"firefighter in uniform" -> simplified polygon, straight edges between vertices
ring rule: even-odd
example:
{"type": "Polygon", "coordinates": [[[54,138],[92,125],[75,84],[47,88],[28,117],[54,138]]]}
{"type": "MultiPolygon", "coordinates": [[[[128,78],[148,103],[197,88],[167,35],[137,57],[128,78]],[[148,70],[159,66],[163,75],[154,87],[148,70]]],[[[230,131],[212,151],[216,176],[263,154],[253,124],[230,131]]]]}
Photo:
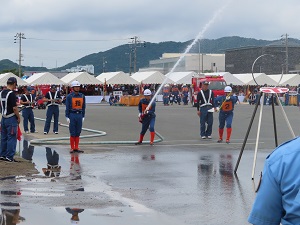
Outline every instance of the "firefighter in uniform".
{"type": "Polygon", "coordinates": [[[202,85],[202,89],[198,92],[197,97],[197,113],[200,118],[200,135],[202,139],[207,139],[205,138],[211,139],[212,130],[213,122],[213,111],[216,111],[214,104],[214,94],[211,89],[210,91],[208,88],[209,83],[208,81],[204,81],[202,85]],[[207,123],[207,128],[206,126],[207,123]]]}
{"type": "Polygon", "coordinates": [[[169,104],[169,97],[170,91],[169,86],[170,85],[166,84],[163,89],[163,102],[164,106],[168,106],[169,104]]]}
{"type": "Polygon", "coordinates": [[[150,145],[153,145],[155,136],[155,130],[154,130],[156,114],[155,116],[155,108],[156,104],[155,101],[153,102],[149,108],[148,107],[151,100],[151,92],[149,89],[145,89],[144,92],[144,98],[140,100],[139,105],[138,103],[139,118],[139,122],[143,123],[142,124],[142,129],[140,133],[140,137],[138,142],[134,143],[137,145],[138,145],[142,144],[144,136],[148,128],[149,128],[150,134],[150,145]]]}
{"type": "Polygon", "coordinates": [[[32,91],[30,86],[29,85],[26,89],[25,87],[25,94],[22,95],[20,100],[20,104],[24,105],[25,107],[22,111],[23,121],[23,125],[25,133],[29,134],[28,124],[28,120],[30,123],[30,132],[33,133],[37,133],[37,131],[35,129],[35,123],[33,109],[33,104],[34,98],[30,91],[32,91]]]}
{"type": "Polygon", "coordinates": [[[172,95],[174,96],[173,98],[175,99],[173,99],[176,104],[177,102],[179,106],[181,101],[180,96],[179,89],[177,85],[178,84],[174,84],[174,86],[172,88],[172,95]]]}
{"type": "Polygon", "coordinates": [[[61,104],[61,97],[59,91],[56,90],[56,86],[55,85],[51,85],[51,88],[49,92],[47,92],[45,96],[43,101],[48,103],[47,104],[46,120],[44,128],[44,133],[45,135],[49,133],[52,116],[54,117],[53,133],[58,134],[58,130],[59,110],[59,104],[61,104]]]}
{"type": "Polygon", "coordinates": [[[224,89],[225,95],[221,96],[218,96],[215,100],[215,106],[221,107],[220,108],[219,119],[219,138],[217,142],[220,143],[223,141],[223,133],[225,125],[225,121],[226,123],[227,135],[226,139],[226,143],[229,144],[232,130],[231,124],[232,126],[233,115],[234,105],[236,104],[237,100],[237,96],[231,96],[232,90],[231,86],[226,86],[224,89]]]}
{"type": "Polygon", "coordinates": [[[14,91],[17,85],[17,81],[15,77],[10,77],[7,81],[7,89],[0,91],[2,120],[1,121],[1,142],[0,159],[10,162],[14,162],[14,156],[16,151],[17,137],[18,124],[20,123],[20,115],[17,107],[16,98],[14,91]]]}
{"type": "Polygon", "coordinates": [[[187,85],[185,83],[182,88],[183,101],[184,105],[188,105],[188,97],[189,89],[187,85]]]}
{"type": "MultiPolygon", "coordinates": [[[[76,80],[71,83],[72,89],[73,87],[73,92],[68,95],[66,99],[66,107],[65,114],[68,124],[69,122],[70,142],[70,148],[71,146],[70,152],[78,152],[79,150],[79,139],[82,128],[82,123],[84,122],[86,105],[85,98],[83,94],[79,92],[80,90],[80,83],[76,80]]],[[[82,152],[84,151],[79,151],[82,152]]]]}

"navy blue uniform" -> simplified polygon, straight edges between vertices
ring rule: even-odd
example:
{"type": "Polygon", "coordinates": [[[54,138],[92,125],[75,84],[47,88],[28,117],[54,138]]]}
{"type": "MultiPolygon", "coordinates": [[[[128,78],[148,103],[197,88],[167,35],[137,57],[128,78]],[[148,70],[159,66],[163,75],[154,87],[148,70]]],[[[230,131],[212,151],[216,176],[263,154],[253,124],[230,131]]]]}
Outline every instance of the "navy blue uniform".
{"type": "Polygon", "coordinates": [[[21,101],[25,102],[29,101],[31,103],[26,103],[22,104],[21,102],[21,104],[25,106],[26,107],[22,110],[23,122],[24,131],[27,133],[29,131],[28,126],[28,120],[30,123],[30,132],[33,133],[35,132],[35,123],[33,110],[33,106],[32,106],[34,98],[33,98],[32,94],[27,94],[29,95],[23,94],[21,97],[21,101]]]}
{"type": "Polygon", "coordinates": [[[148,128],[149,128],[150,134],[150,144],[152,145],[154,141],[155,134],[155,130],[154,128],[155,124],[155,120],[156,116],[155,111],[156,104],[154,101],[149,108],[149,109],[146,113],[145,111],[149,104],[151,100],[149,100],[145,98],[144,98],[140,100],[138,105],[139,117],[140,121],[142,124],[142,129],[140,133],[140,138],[138,143],[142,143],[144,136],[148,128]]]}
{"type": "Polygon", "coordinates": [[[52,92],[50,91],[46,93],[45,98],[48,99],[53,100],[57,100],[55,101],[48,101],[47,104],[46,120],[44,128],[44,133],[48,133],[50,129],[50,127],[52,116],[54,117],[54,121],[53,130],[54,133],[58,133],[58,129],[59,111],[59,105],[61,98],[60,94],[58,91],[52,92]]]}
{"type": "Polygon", "coordinates": [[[12,107],[16,107],[16,96],[14,92],[8,89],[7,89],[0,92],[1,104],[2,113],[1,128],[1,146],[0,157],[4,159],[8,159],[12,162],[16,151],[17,138],[18,122],[17,116],[15,114],[12,107]]]}
{"type": "Polygon", "coordinates": [[[82,128],[82,123],[85,116],[85,111],[86,107],[85,96],[81,93],[76,94],[74,91],[67,96],[66,101],[66,107],[65,114],[66,118],[69,118],[70,122],[69,127],[70,137],[71,149],[75,150],[79,150],[79,138],[82,128]]]}
{"type": "Polygon", "coordinates": [[[203,90],[199,91],[197,95],[197,110],[200,111],[200,135],[202,138],[211,137],[212,132],[213,120],[213,113],[208,110],[210,110],[215,107],[214,104],[214,93],[210,90],[208,89],[204,91],[203,90]],[[206,126],[207,123],[207,128],[206,126]]]}
{"type": "Polygon", "coordinates": [[[223,138],[223,130],[225,126],[225,122],[226,122],[227,134],[226,142],[229,143],[230,141],[231,134],[232,130],[232,126],[233,114],[234,106],[236,103],[238,99],[238,97],[236,96],[227,96],[229,97],[223,96],[218,96],[215,100],[215,106],[218,106],[222,108],[220,108],[219,119],[219,138],[218,142],[221,142],[223,138]]]}

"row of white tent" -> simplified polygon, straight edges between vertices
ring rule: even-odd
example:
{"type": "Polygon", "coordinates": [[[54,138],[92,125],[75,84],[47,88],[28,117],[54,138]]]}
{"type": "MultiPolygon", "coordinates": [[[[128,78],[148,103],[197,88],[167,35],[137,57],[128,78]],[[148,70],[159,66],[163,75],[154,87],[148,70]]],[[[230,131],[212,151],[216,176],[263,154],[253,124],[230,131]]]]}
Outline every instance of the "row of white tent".
{"type": "MultiPolygon", "coordinates": [[[[135,73],[131,76],[121,71],[117,72],[109,72],[100,74],[96,77],[85,72],[69,73],[60,79],[48,72],[42,73],[35,73],[27,79],[23,80],[12,73],[8,73],[0,74],[0,86],[5,86],[8,78],[12,76],[16,77],[19,85],[43,85],[47,84],[64,85],[70,85],[75,79],[84,85],[97,85],[106,83],[111,85],[122,84],[140,85],[141,83],[146,84],[159,84],[163,83],[170,84],[191,84],[192,78],[197,76],[197,73],[193,72],[175,72],[164,75],[157,71],[153,71],[139,72],[135,73]]],[[[238,85],[257,85],[280,86],[286,86],[287,84],[291,86],[298,86],[300,83],[300,74],[285,74],[267,75],[262,73],[246,74],[233,74],[226,72],[220,72],[218,73],[205,73],[206,76],[223,76],[227,84],[238,85]],[[256,80],[254,82],[253,75],[256,80]]]]}

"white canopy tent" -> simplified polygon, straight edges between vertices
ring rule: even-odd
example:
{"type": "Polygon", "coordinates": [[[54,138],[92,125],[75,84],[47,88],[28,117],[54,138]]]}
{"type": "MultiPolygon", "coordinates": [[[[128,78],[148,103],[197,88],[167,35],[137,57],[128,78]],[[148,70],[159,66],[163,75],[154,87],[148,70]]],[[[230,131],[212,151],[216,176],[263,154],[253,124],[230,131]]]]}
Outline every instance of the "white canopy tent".
{"type": "Polygon", "coordinates": [[[75,73],[70,73],[61,78],[61,81],[66,82],[64,83],[71,84],[73,81],[77,80],[80,84],[87,85],[89,84],[94,85],[103,84],[103,82],[102,82],[94,77],[95,76],[88,74],[90,73],[84,72],[73,72],[75,73]]]}
{"type": "Polygon", "coordinates": [[[232,75],[234,74],[229,73],[225,73],[223,77],[224,77],[225,80],[228,85],[232,84],[235,85],[244,85],[244,82],[236,77],[234,76],[232,75]]]}
{"type": "Polygon", "coordinates": [[[175,83],[180,84],[191,84],[192,82],[192,77],[196,76],[198,74],[193,71],[189,71],[187,72],[174,72],[166,74],[165,76],[174,81],[175,83]]]}
{"type": "Polygon", "coordinates": [[[131,77],[130,78],[129,74],[125,74],[124,72],[121,71],[117,72],[112,72],[102,73],[95,78],[103,83],[114,85],[115,84],[133,85],[137,85],[140,84],[140,83],[131,77]]]}
{"type": "Polygon", "coordinates": [[[65,83],[52,74],[48,72],[43,72],[45,73],[35,73],[27,79],[26,80],[27,83],[33,85],[50,85],[52,84],[57,85],[61,85],[65,84],[65,83]]]}
{"type": "Polygon", "coordinates": [[[146,71],[144,72],[140,72],[134,73],[131,77],[136,80],[140,83],[147,84],[159,84],[163,83],[166,78],[166,82],[164,83],[175,83],[174,81],[168,78],[164,75],[161,73],[157,71],[146,71]]]}
{"type": "Polygon", "coordinates": [[[9,77],[15,77],[17,80],[17,85],[19,86],[28,85],[28,83],[20,78],[14,74],[10,72],[8,73],[6,73],[0,74],[0,86],[7,86],[7,81],[9,77]]]}
{"type": "Polygon", "coordinates": [[[273,74],[271,75],[266,75],[269,77],[274,80],[275,80],[276,83],[281,86],[284,83],[289,80],[298,75],[299,74],[273,74]]]}
{"type": "Polygon", "coordinates": [[[293,74],[296,76],[290,77],[292,78],[285,80],[287,81],[281,82],[282,87],[283,86],[286,86],[288,84],[290,86],[298,86],[300,83],[300,75],[298,74],[293,74]]]}
{"type": "Polygon", "coordinates": [[[276,81],[267,76],[266,74],[262,73],[254,73],[253,75],[257,83],[258,84],[256,84],[254,80],[253,81],[252,73],[248,73],[244,74],[234,74],[232,75],[242,81],[245,85],[264,85],[267,84],[269,86],[275,86],[277,84],[276,81]]]}

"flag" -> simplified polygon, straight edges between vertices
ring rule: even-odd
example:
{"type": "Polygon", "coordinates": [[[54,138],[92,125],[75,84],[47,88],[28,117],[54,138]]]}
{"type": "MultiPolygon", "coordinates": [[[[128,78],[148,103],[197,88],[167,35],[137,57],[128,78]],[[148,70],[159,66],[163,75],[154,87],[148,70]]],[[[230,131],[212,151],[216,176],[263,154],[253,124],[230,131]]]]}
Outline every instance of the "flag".
{"type": "Polygon", "coordinates": [[[17,136],[17,140],[21,141],[22,135],[22,133],[20,128],[18,125],[17,136]]]}
{"type": "Polygon", "coordinates": [[[250,88],[248,84],[245,96],[246,99],[248,99],[250,94],[251,94],[250,88]]]}
{"type": "Polygon", "coordinates": [[[105,96],[107,91],[106,84],[107,86],[106,81],[106,77],[104,80],[104,89],[103,87],[104,92],[104,96],[105,96]]]}
{"type": "Polygon", "coordinates": [[[143,83],[142,80],[139,88],[139,94],[142,95],[143,95],[143,83]]]}

